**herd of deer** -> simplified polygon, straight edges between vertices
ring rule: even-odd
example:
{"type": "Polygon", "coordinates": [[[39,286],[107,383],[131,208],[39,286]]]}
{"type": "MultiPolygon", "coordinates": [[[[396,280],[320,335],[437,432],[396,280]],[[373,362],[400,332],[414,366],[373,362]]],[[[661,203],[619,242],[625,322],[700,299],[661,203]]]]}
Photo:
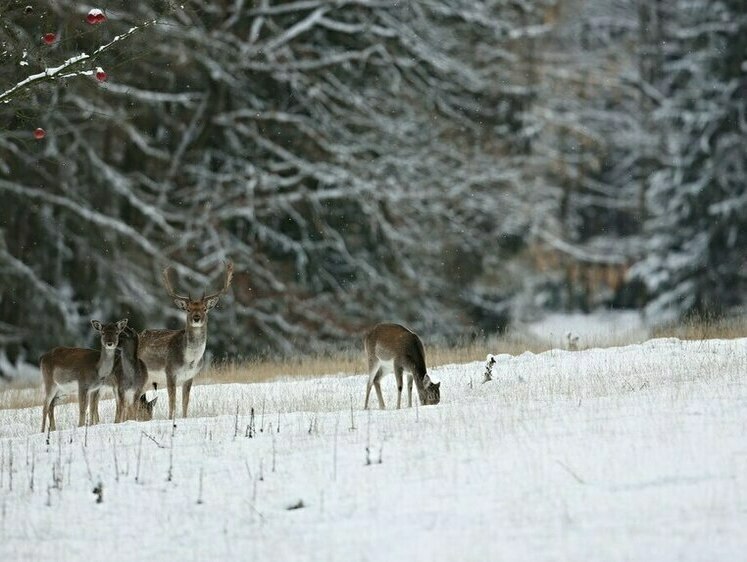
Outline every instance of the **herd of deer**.
{"type": "MultiPolygon", "coordinates": [[[[128,325],[127,319],[105,324],[93,319],[90,324],[100,333],[100,350],[58,347],[42,355],[40,362],[45,394],[43,406],[42,433],[46,430],[47,419],[50,431],[55,430],[54,408],[59,399],[77,385],[79,408],[79,426],[99,423],[98,407],[99,393],[105,387],[112,387],[116,402],[115,423],[130,420],[149,421],[157,398],[148,401],[145,395],[146,387],[166,386],[169,400],[169,420],[175,416],[177,384],[182,386],[182,415],[186,418],[193,379],[202,369],[207,338],[207,314],[230,287],[233,275],[233,264],[229,261],[226,265],[224,284],[219,291],[197,299],[177,294],[170,280],[171,267],[163,271],[164,286],[178,308],[185,312],[185,327],[179,330],[157,329],[138,332],[128,325]]],[[[370,390],[375,387],[380,407],[385,408],[380,385],[387,364],[392,366],[398,389],[397,409],[401,406],[404,370],[408,371],[408,405],[412,407],[412,387],[414,382],[422,405],[434,405],[440,402],[440,382],[434,383],[427,374],[424,348],[421,340],[414,332],[397,324],[378,324],[363,337],[369,372],[364,408],[368,408],[370,390]]]]}

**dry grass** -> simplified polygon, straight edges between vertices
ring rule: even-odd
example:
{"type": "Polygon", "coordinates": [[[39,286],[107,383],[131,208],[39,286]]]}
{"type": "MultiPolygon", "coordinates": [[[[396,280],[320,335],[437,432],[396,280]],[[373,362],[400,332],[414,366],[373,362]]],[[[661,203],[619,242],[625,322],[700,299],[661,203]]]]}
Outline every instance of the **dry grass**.
{"type": "MultiPolygon", "coordinates": [[[[284,378],[309,378],[327,375],[339,375],[364,374],[367,369],[362,349],[354,349],[314,356],[291,358],[252,360],[242,363],[232,362],[214,366],[198,379],[201,384],[242,383],[264,382],[284,378]]],[[[507,354],[516,355],[528,351],[537,353],[547,351],[551,347],[548,343],[517,335],[484,338],[451,346],[426,346],[427,363],[429,367],[436,367],[447,364],[483,361],[488,354],[507,354]]]]}
{"type": "Polygon", "coordinates": [[[685,340],[726,339],[733,339],[747,337],[747,317],[719,318],[708,318],[696,317],[680,323],[656,328],[652,331],[652,337],[658,338],[663,337],[674,337],[685,340]]]}
{"type": "Polygon", "coordinates": [[[39,388],[7,388],[0,391],[0,410],[5,409],[18,409],[36,406],[41,406],[43,398],[43,391],[39,388]]]}
{"type": "MultiPolygon", "coordinates": [[[[259,359],[239,363],[229,362],[211,367],[195,381],[199,384],[256,383],[288,378],[313,378],[323,376],[364,374],[366,370],[362,349],[356,348],[320,355],[295,358],[259,359]]],[[[527,351],[538,353],[551,349],[552,345],[548,341],[518,333],[511,333],[506,335],[477,339],[450,346],[425,344],[429,368],[449,364],[484,360],[488,354],[503,354],[518,355],[527,351]]],[[[747,336],[747,318],[713,319],[698,318],[676,325],[667,326],[653,330],[650,337],[675,337],[688,340],[721,339],[731,339],[747,336]]],[[[7,388],[0,391],[0,409],[15,409],[41,406],[43,397],[40,388],[7,388]]],[[[631,340],[629,336],[610,334],[581,344],[580,349],[591,347],[611,347],[635,343],[640,340],[631,340]]],[[[111,397],[110,393],[104,393],[103,400],[111,397]]],[[[74,401],[75,397],[67,397],[65,402],[74,401]]]]}

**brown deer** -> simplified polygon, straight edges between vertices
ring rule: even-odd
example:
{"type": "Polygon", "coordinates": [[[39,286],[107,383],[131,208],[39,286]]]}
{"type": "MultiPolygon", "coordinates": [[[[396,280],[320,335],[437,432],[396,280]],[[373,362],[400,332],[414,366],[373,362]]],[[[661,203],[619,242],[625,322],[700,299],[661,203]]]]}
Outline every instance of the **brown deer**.
{"type": "MultiPolygon", "coordinates": [[[[92,319],[91,324],[100,334],[101,350],[58,347],[40,356],[40,364],[45,392],[43,408],[42,433],[46,428],[46,422],[49,417],[50,430],[55,430],[54,407],[60,396],[67,393],[67,387],[77,383],[79,406],[79,426],[85,425],[89,402],[89,395],[95,393],[110,380],[115,361],[115,357],[120,335],[127,325],[127,319],[103,325],[98,321],[92,319]]],[[[99,421],[97,408],[91,408],[89,420],[93,425],[99,421]]]]}
{"type": "Polygon", "coordinates": [[[397,409],[401,408],[401,399],[403,383],[403,371],[408,370],[408,406],[412,408],[412,387],[414,379],[421,405],[434,405],[440,403],[440,382],[433,383],[427,373],[425,359],[424,347],[419,336],[410,330],[398,324],[378,324],[365,335],[363,341],[368,364],[369,376],[366,391],[364,409],[368,408],[370,392],[373,386],[376,391],[380,408],[385,408],[380,386],[380,380],[384,374],[384,367],[387,362],[392,364],[398,390],[397,409]]]}
{"type": "Polygon", "coordinates": [[[144,390],[148,377],[148,373],[144,362],[138,357],[139,343],[140,338],[137,332],[128,326],[122,333],[120,337],[120,353],[116,360],[112,376],[116,403],[115,424],[132,419],[142,421],[151,421],[154,406],[157,400],[157,396],[148,402],[144,394],[144,390]]]}
{"type": "Polygon", "coordinates": [[[233,274],[233,264],[229,261],[226,265],[225,279],[223,285],[219,291],[195,300],[188,296],[178,295],[174,290],[169,277],[171,268],[164,269],[163,274],[164,285],[168,293],[173,299],[177,307],[186,313],[185,326],[182,330],[147,330],[141,333],[139,355],[146,365],[149,382],[166,385],[169,399],[169,420],[175,416],[176,386],[182,385],[182,415],[186,418],[192,381],[202,368],[207,338],[207,319],[208,311],[216,306],[220,298],[230,287],[233,274]]]}

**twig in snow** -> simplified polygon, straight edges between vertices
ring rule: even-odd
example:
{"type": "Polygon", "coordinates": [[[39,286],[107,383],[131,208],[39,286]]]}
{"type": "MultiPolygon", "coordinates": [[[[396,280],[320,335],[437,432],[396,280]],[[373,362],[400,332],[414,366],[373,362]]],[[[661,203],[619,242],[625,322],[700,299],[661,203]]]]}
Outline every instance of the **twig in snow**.
{"type": "Polygon", "coordinates": [[[138,483],[140,478],[140,466],[141,458],[142,444],[144,432],[141,432],[138,448],[136,467],[136,471],[135,482],[138,483]]]}
{"type": "Polygon", "coordinates": [[[113,441],[113,457],[114,461],[115,477],[115,481],[119,483],[119,474],[118,461],[116,445],[116,441],[113,441]]]}
{"type": "Polygon", "coordinates": [[[237,400],[236,404],[235,415],[235,421],[234,434],[233,438],[234,440],[237,438],[239,425],[238,426],[239,410],[239,404],[237,400]]]}
{"type": "Polygon", "coordinates": [[[492,381],[492,369],[496,362],[494,355],[488,355],[486,363],[483,381],[483,384],[487,382],[492,381]]]}
{"type": "Polygon", "coordinates": [[[250,420],[247,426],[245,436],[249,438],[253,438],[256,434],[255,425],[255,414],[253,406],[250,411],[250,420]]]}
{"type": "Polygon", "coordinates": [[[203,504],[202,494],[203,492],[203,469],[202,467],[200,468],[199,479],[198,497],[196,503],[199,505],[203,504]]]}
{"type": "Polygon", "coordinates": [[[141,432],[141,437],[143,435],[148,438],[152,441],[160,448],[164,449],[168,448],[166,446],[159,443],[155,438],[144,431],[141,432]]]}
{"type": "Polygon", "coordinates": [[[97,485],[93,488],[92,493],[96,495],[97,496],[96,503],[98,504],[103,503],[103,484],[100,480],[97,485]]]}
{"type": "Polygon", "coordinates": [[[32,493],[34,490],[34,483],[35,461],[35,451],[32,451],[30,475],[29,488],[32,493]]]}
{"type": "MultiPolygon", "coordinates": [[[[275,434],[272,434],[272,468],[272,472],[275,473],[276,471],[276,441],[275,434]]],[[[269,431],[272,433],[271,428],[271,423],[270,426],[269,431]]]]}
{"type": "Polygon", "coordinates": [[[574,478],[578,483],[582,484],[586,484],[585,480],[583,479],[568,466],[561,461],[557,459],[555,459],[556,463],[558,464],[574,478]]]}
{"type": "Polygon", "coordinates": [[[82,443],[81,447],[82,453],[83,451],[83,456],[87,471],[88,477],[90,482],[93,483],[93,479],[91,471],[89,462],[87,458],[86,448],[82,443]]]}
{"type": "Polygon", "coordinates": [[[354,414],[353,403],[353,398],[351,393],[350,396],[350,406],[351,424],[349,430],[350,431],[354,431],[356,430],[354,414]]]}
{"type": "MultiPolygon", "coordinates": [[[[171,482],[173,479],[173,462],[174,440],[174,432],[172,429],[171,437],[171,441],[169,449],[169,466],[167,476],[167,482],[171,482]]],[[[174,424],[174,428],[176,427],[174,424]]]]}

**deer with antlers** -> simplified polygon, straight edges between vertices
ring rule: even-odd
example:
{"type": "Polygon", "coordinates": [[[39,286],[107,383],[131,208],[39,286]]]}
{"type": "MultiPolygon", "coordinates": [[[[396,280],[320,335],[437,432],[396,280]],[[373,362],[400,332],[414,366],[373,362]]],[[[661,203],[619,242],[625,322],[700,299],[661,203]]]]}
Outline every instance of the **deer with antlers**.
{"type": "Polygon", "coordinates": [[[163,272],[163,281],[166,290],[178,308],[186,313],[185,328],[178,330],[145,330],[140,335],[139,357],[145,362],[149,384],[165,384],[168,392],[169,408],[169,419],[174,418],[176,405],[176,385],[182,385],[182,415],[186,418],[192,382],[203,366],[207,337],[207,321],[208,311],[215,307],[221,297],[230,287],[233,274],[233,264],[228,260],[226,267],[224,283],[219,291],[196,299],[176,293],[170,280],[171,267],[167,267],[163,272]]]}

